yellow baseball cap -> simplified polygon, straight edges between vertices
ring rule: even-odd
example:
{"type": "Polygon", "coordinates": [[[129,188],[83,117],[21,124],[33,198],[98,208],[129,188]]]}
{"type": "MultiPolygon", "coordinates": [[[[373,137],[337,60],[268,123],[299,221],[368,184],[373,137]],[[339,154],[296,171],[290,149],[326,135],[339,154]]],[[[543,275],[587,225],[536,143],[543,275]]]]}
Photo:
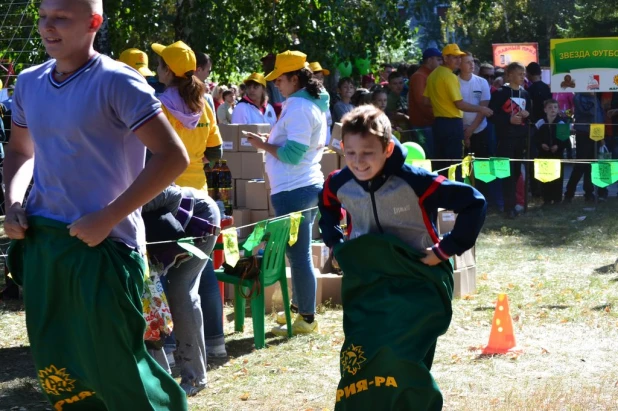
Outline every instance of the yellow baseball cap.
{"type": "Polygon", "coordinates": [[[154,52],[161,57],[173,73],[178,77],[187,77],[187,72],[194,72],[196,69],[196,57],[194,52],[183,41],[179,41],[167,46],[156,43],[151,46],[154,52]]]}
{"type": "Polygon", "coordinates": [[[148,68],[149,62],[148,57],[146,53],[136,48],[131,48],[126,50],[125,50],[120,54],[119,61],[124,63],[128,65],[138,71],[142,76],[147,77],[156,75],[148,68]]]}
{"type": "Polygon", "coordinates": [[[285,73],[292,72],[299,70],[306,66],[306,54],[298,51],[289,51],[289,50],[279,54],[278,53],[276,57],[274,70],[265,77],[265,81],[270,81],[274,80],[280,76],[285,73]]]}
{"type": "Polygon", "coordinates": [[[330,71],[326,69],[322,68],[322,67],[319,62],[311,62],[313,63],[309,63],[309,69],[311,69],[311,71],[315,73],[317,72],[321,72],[326,76],[330,75],[330,71]]]}
{"type": "Polygon", "coordinates": [[[252,81],[261,85],[264,87],[268,86],[267,85],[266,81],[263,75],[259,73],[255,72],[242,81],[246,84],[251,81],[252,81]]]}
{"type": "Polygon", "coordinates": [[[0,80],[0,91],[3,87],[3,83],[1,79],[0,80]]]}
{"type": "Polygon", "coordinates": [[[461,51],[458,45],[456,44],[448,44],[448,45],[444,47],[442,51],[442,55],[446,56],[447,55],[461,56],[465,55],[465,53],[461,51]]]}

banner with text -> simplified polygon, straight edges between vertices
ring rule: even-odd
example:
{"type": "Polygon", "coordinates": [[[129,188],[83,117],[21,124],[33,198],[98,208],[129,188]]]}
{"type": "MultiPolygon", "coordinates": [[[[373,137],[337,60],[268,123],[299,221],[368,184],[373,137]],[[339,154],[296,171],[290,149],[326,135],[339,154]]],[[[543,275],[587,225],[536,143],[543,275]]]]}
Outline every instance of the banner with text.
{"type": "Polygon", "coordinates": [[[493,54],[494,66],[499,67],[505,67],[514,62],[518,62],[526,66],[532,62],[538,62],[538,43],[508,43],[504,44],[492,44],[493,54]]]}
{"type": "Polygon", "coordinates": [[[551,39],[550,44],[551,84],[551,92],[614,92],[618,90],[618,37],[601,38],[551,39]]]}

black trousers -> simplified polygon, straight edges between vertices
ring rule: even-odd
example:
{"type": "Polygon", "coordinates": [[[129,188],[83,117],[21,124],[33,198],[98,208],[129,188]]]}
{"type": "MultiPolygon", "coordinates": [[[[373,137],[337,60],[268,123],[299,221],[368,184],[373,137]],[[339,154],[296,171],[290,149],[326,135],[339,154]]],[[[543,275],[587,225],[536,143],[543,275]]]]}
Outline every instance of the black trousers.
{"type": "Polygon", "coordinates": [[[516,186],[521,174],[521,170],[522,162],[513,160],[519,159],[523,159],[526,151],[526,139],[521,137],[502,137],[498,136],[498,141],[496,153],[498,157],[511,158],[510,167],[511,176],[507,178],[502,179],[502,183],[504,204],[505,213],[511,211],[516,206],[516,186]]]}

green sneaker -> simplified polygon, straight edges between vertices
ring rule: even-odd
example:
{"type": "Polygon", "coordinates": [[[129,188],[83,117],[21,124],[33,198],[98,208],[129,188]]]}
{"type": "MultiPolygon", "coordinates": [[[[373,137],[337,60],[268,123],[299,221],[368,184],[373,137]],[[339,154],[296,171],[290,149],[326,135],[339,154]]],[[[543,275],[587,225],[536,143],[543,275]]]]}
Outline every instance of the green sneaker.
{"type": "MultiPolygon", "coordinates": [[[[301,315],[297,315],[296,319],[292,326],[292,335],[305,334],[309,334],[318,331],[318,324],[316,319],[311,323],[306,322],[301,315]]],[[[274,327],[271,332],[277,336],[287,336],[287,325],[283,325],[282,326],[274,327]]]]}

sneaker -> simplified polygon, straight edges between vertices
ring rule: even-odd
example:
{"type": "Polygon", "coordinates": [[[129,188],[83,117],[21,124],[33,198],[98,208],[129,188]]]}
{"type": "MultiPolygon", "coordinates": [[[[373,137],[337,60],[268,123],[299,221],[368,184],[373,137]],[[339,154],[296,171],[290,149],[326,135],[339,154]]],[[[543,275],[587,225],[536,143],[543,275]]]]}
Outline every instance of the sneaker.
{"type": "Polygon", "coordinates": [[[225,346],[225,344],[219,344],[221,345],[213,346],[207,346],[206,349],[207,353],[207,357],[214,358],[226,358],[228,355],[225,346]]]}
{"type": "Polygon", "coordinates": [[[191,397],[194,396],[204,389],[207,385],[206,383],[200,384],[195,385],[193,382],[187,381],[179,383],[181,387],[185,392],[187,397],[191,397]]]}
{"type": "MultiPolygon", "coordinates": [[[[297,315],[296,319],[292,326],[292,335],[305,334],[309,334],[318,331],[318,324],[316,319],[311,323],[307,323],[301,315],[297,315]]],[[[287,325],[283,325],[282,326],[274,327],[271,332],[277,336],[287,336],[287,325]]]]}
{"type": "MultiPolygon", "coordinates": [[[[285,313],[284,311],[279,311],[281,312],[277,312],[276,319],[276,323],[280,325],[287,325],[285,313]]],[[[293,322],[295,313],[291,312],[291,318],[293,322]]]]}

